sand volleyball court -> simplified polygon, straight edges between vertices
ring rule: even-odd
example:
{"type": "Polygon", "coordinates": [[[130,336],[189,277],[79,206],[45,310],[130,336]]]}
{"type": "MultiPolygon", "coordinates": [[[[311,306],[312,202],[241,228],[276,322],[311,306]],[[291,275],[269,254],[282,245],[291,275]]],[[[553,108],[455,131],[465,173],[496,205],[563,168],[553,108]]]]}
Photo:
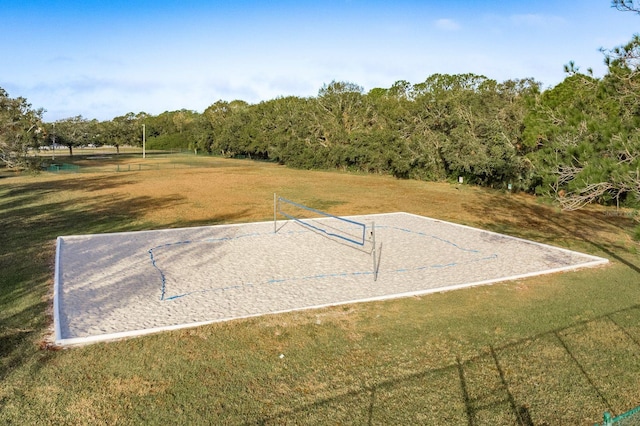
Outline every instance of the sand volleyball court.
{"type": "MultiPolygon", "coordinates": [[[[348,219],[367,225],[367,231],[375,223],[375,257],[370,233],[362,246],[331,237],[294,221],[268,222],[121,233],[58,237],[54,289],[54,323],[56,344],[64,346],[110,340],[240,318],[297,310],[418,295],[604,264],[606,259],[490,232],[406,213],[392,213],[366,216],[353,216],[348,219]]],[[[328,219],[314,219],[320,224],[328,219]]]]}

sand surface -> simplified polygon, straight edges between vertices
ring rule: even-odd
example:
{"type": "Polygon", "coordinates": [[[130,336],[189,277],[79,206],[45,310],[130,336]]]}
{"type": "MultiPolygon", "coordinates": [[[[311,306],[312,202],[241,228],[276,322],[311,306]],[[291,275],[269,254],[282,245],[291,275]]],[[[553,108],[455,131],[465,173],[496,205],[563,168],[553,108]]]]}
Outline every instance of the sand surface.
{"type": "Polygon", "coordinates": [[[56,343],[60,345],[83,344],[238,318],[302,309],[423,294],[602,264],[608,260],[576,252],[406,213],[349,217],[366,225],[366,229],[332,219],[318,219],[313,222],[339,236],[331,236],[293,221],[278,221],[274,233],[274,223],[270,222],[123,233],[58,237],[54,301],[56,343]],[[375,264],[371,229],[375,222],[375,264]]]}

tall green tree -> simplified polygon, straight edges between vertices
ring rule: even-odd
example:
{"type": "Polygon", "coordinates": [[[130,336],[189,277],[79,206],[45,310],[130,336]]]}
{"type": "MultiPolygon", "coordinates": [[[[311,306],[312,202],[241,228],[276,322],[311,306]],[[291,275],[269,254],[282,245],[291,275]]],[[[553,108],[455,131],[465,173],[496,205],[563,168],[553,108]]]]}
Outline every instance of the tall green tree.
{"type": "Polygon", "coordinates": [[[354,83],[333,81],[329,84],[325,84],[319,91],[311,117],[315,142],[320,146],[326,149],[338,144],[345,144],[350,133],[359,129],[364,123],[360,119],[359,110],[362,106],[363,88],[354,83]]]}
{"type": "MultiPolygon", "coordinates": [[[[640,62],[640,38],[636,35],[627,44],[603,51],[609,72],[600,80],[580,73],[572,62],[565,69],[569,75],[561,84],[543,94],[527,119],[527,139],[529,146],[536,145],[536,152],[531,155],[539,172],[538,192],[553,194],[565,210],[578,209],[592,202],[611,204],[627,203],[631,205],[640,205],[640,97],[640,62]]],[[[638,12],[633,1],[612,1],[612,7],[625,11],[638,12]]]]}
{"type": "Polygon", "coordinates": [[[397,99],[404,104],[411,121],[402,123],[401,135],[409,141],[407,152],[411,155],[411,167],[414,171],[421,170],[424,177],[433,179],[456,178],[463,175],[470,182],[485,185],[502,185],[514,183],[524,187],[529,164],[521,157],[523,128],[522,119],[525,114],[527,99],[539,91],[539,84],[531,80],[517,80],[500,83],[482,76],[471,74],[450,75],[436,74],[413,86],[406,96],[406,90],[395,91],[401,95],[397,99]]]}
{"type": "Polygon", "coordinates": [[[104,138],[105,142],[116,147],[116,152],[119,154],[120,147],[125,145],[140,146],[142,143],[142,129],[140,124],[134,113],[130,112],[124,115],[116,117],[109,122],[105,127],[106,134],[104,138]]]}
{"type": "Polygon", "coordinates": [[[612,3],[612,7],[624,12],[629,12],[640,13],[640,6],[639,6],[632,0],[612,0],[611,5],[612,3]]]}
{"type": "Polygon", "coordinates": [[[79,146],[86,145],[92,142],[94,135],[95,128],[89,120],[80,115],[55,121],[54,133],[50,135],[51,139],[55,138],[55,143],[57,144],[66,146],[69,150],[69,155],[73,156],[73,148],[79,146]]]}
{"type": "Polygon", "coordinates": [[[300,168],[318,167],[317,155],[319,151],[315,149],[315,142],[313,142],[312,125],[310,118],[313,113],[315,99],[290,96],[277,98],[260,104],[256,107],[259,114],[260,143],[267,152],[270,160],[300,168]]]}
{"type": "Polygon", "coordinates": [[[338,167],[349,168],[367,171],[381,171],[380,155],[384,150],[380,139],[376,136],[375,132],[379,124],[379,116],[371,99],[364,95],[363,88],[355,83],[334,81],[321,88],[315,101],[310,105],[309,118],[312,135],[310,142],[319,153],[316,159],[327,167],[334,168],[338,167]]]}
{"type": "Polygon", "coordinates": [[[205,144],[203,148],[209,152],[218,153],[228,157],[233,157],[237,155],[243,155],[245,149],[243,146],[246,142],[240,133],[243,131],[242,125],[246,118],[247,109],[250,107],[246,102],[239,100],[235,100],[230,102],[219,100],[207,108],[203,113],[206,125],[206,134],[203,140],[205,144]]]}
{"type": "Polygon", "coordinates": [[[18,169],[35,167],[36,163],[30,159],[29,154],[31,150],[37,150],[44,140],[45,136],[45,130],[42,120],[43,109],[33,109],[24,97],[11,98],[5,90],[0,87],[0,163],[9,168],[18,169]]]}

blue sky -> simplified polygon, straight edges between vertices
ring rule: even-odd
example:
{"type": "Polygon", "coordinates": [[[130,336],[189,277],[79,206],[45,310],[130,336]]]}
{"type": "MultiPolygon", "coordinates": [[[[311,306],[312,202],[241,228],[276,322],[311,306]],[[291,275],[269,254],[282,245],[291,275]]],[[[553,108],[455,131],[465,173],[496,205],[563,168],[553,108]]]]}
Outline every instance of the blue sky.
{"type": "Polygon", "coordinates": [[[357,83],[367,91],[376,87],[389,87],[398,79],[418,84],[434,73],[474,73],[501,81],[531,77],[550,88],[564,79],[563,65],[572,60],[584,71],[591,66],[598,77],[606,73],[599,47],[610,48],[628,42],[640,29],[640,16],[611,9],[609,0],[559,1],[424,1],[400,0],[248,1],[92,0],[78,1],[0,0],[0,85],[12,97],[25,96],[34,108],[46,108],[46,122],[77,115],[106,121],[128,112],[157,114],[169,110],[188,109],[201,112],[215,101],[241,99],[253,104],[281,96],[316,96],[321,86],[334,80],[357,83]]]}

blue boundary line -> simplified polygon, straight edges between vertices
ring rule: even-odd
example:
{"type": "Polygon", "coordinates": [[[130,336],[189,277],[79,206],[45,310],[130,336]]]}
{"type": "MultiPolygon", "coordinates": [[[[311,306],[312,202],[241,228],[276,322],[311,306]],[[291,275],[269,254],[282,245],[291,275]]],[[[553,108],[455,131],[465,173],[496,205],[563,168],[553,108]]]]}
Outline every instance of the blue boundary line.
{"type": "Polygon", "coordinates": [[[414,231],[409,229],[397,227],[395,226],[381,225],[383,226],[375,226],[381,229],[385,228],[388,229],[392,229],[408,233],[419,235],[426,237],[431,237],[429,238],[435,239],[450,245],[462,251],[474,253],[480,253],[480,251],[475,249],[467,249],[460,246],[450,241],[434,235],[430,235],[426,233],[418,231],[414,231]]]}
{"type": "MultiPolygon", "coordinates": [[[[289,278],[273,279],[258,283],[246,283],[223,287],[213,288],[193,291],[168,297],[163,300],[173,300],[196,294],[202,294],[212,292],[221,292],[243,288],[248,288],[265,285],[279,284],[282,283],[308,280],[312,280],[332,278],[343,278],[351,276],[368,276],[373,274],[372,270],[362,272],[341,272],[289,278]]],[[[464,262],[454,262],[446,264],[436,264],[412,268],[401,268],[394,270],[384,271],[387,273],[403,273],[433,269],[441,269],[475,263],[488,260],[497,259],[497,254],[492,255],[464,262]]]]}
{"type": "Polygon", "coordinates": [[[176,297],[165,298],[166,292],[166,277],[163,271],[157,265],[156,260],[154,254],[154,250],[172,246],[194,243],[205,243],[212,242],[227,241],[234,240],[247,237],[264,235],[271,234],[269,233],[251,233],[249,234],[245,234],[234,237],[211,238],[209,239],[198,241],[191,241],[189,240],[163,244],[158,246],[153,247],[150,249],[148,251],[152,265],[160,274],[162,284],[161,289],[161,295],[160,300],[170,300],[176,297]]]}
{"type": "MultiPolygon", "coordinates": [[[[306,280],[336,278],[352,276],[363,276],[372,275],[373,271],[357,272],[340,272],[288,278],[275,278],[259,283],[246,283],[229,286],[198,290],[166,297],[166,277],[162,269],[158,266],[153,252],[158,249],[185,244],[198,243],[210,243],[214,242],[235,240],[248,237],[257,236],[273,235],[272,232],[268,232],[260,233],[256,232],[232,237],[212,238],[199,241],[193,241],[189,240],[159,245],[148,250],[153,267],[159,272],[162,283],[160,300],[167,301],[173,300],[192,295],[220,291],[220,292],[263,285],[267,285],[306,280]]],[[[411,268],[401,268],[394,270],[388,270],[384,273],[404,273],[416,271],[422,271],[430,269],[442,269],[496,259],[499,255],[495,254],[462,262],[452,262],[445,264],[435,264],[422,266],[411,268]]],[[[376,228],[385,229],[391,229],[437,240],[452,246],[461,251],[471,253],[481,253],[480,250],[464,248],[450,241],[437,236],[418,231],[413,231],[409,229],[394,226],[382,225],[376,225],[376,228]]],[[[288,231],[287,234],[310,232],[312,231],[288,231]]]]}

